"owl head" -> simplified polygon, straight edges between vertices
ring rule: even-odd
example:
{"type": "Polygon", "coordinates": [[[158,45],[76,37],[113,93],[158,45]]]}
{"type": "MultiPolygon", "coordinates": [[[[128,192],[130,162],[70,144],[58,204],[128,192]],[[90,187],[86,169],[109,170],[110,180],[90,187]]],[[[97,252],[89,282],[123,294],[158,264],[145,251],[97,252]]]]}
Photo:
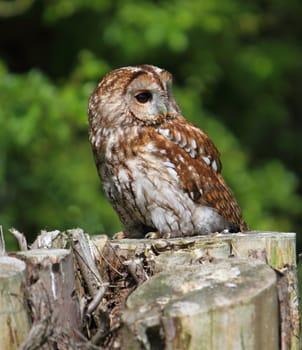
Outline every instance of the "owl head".
{"type": "Polygon", "coordinates": [[[170,118],[179,114],[180,110],[172,94],[172,75],[166,70],[150,65],[142,65],[140,66],[131,66],[118,69],[107,74],[99,84],[92,95],[89,102],[89,116],[91,124],[98,123],[105,123],[112,126],[124,126],[129,123],[134,124],[151,125],[155,125],[165,119],[170,118]]]}

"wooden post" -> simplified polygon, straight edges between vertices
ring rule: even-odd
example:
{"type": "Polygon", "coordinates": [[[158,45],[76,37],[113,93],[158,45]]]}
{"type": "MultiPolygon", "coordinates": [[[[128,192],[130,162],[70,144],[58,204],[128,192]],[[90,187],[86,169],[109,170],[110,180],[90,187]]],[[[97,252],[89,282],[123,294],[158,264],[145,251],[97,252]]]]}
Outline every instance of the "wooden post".
{"type": "Polygon", "coordinates": [[[36,349],[40,348],[44,345],[43,349],[65,349],[73,347],[77,339],[81,326],[80,313],[75,284],[75,276],[73,258],[71,251],[63,249],[35,249],[17,253],[17,256],[26,262],[27,274],[28,291],[33,320],[33,326],[27,340],[23,345],[22,350],[35,348],[36,349]]]}
{"type": "Polygon", "coordinates": [[[223,260],[200,265],[176,267],[168,271],[159,273],[136,289],[128,298],[123,316],[124,327],[122,329],[122,349],[141,349],[141,344],[147,349],[162,349],[173,350],[181,349],[196,350],[221,349],[228,350],[255,349],[279,350],[278,307],[276,287],[276,274],[266,265],[256,261],[237,259],[232,259],[228,261],[223,260]]]}
{"type": "Polygon", "coordinates": [[[19,345],[25,340],[29,332],[31,324],[27,304],[25,292],[25,264],[21,261],[15,258],[6,256],[0,256],[0,323],[1,327],[0,336],[0,349],[9,350],[18,349],[19,345]]]}
{"type": "MultiPolygon", "coordinates": [[[[300,318],[298,298],[295,241],[295,233],[253,232],[242,234],[218,234],[170,239],[133,239],[111,240],[106,236],[88,236],[80,229],[74,229],[64,232],[43,232],[34,249],[18,253],[18,257],[27,263],[27,292],[33,324],[26,341],[20,346],[19,350],[86,348],[149,350],[159,349],[175,350],[214,350],[218,349],[235,350],[299,350],[300,318]],[[70,245],[72,251],[60,249],[70,245]],[[79,309],[79,298],[81,302],[81,313],[79,309]]],[[[1,299],[0,311],[6,310],[1,299]]]]}
{"type": "MultiPolygon", "coordinates": [[[[144,349],[166,348],[187,349],[268,349],[299,350],[300,323],[296,271],[295,233],[253,232],[247,234],[222,234],[179,238],[167,240],[127,240],[111,241],[110,247],[120,259],[128,261],[143,256],[143,264],[149,266],[153,274],[151,278],[136,289],[128,298],[122,318],[124,322],[120,337],[125,348],[144,349]],[[228,276],[225,266],[234,263],[239,276],[228,276]],[[200,274],[212,281],[211,287],[205,286],[200,274]],[[174,285],[179,284],[178,288],[186,287],[186,293],[181,293],[174,285]],[[161,340],[154,348],[152,340],[156,338],[161,340]],[[229,293],[230,289],[239,298],[231,298],[229,293]],[[212,264],[216,259],[222,261],[221,265],[212,264]],[[191,284],[186,276],[188,272],[191,277],[191,284]],[[230,286],[222,289],[221,283],[230,286]],[[223,275],[226,279],[222,282],[219,282],[223,275]],[[262,265],[252,265],[260,261],[262,265]],[[229,320],[239,320],[236,324],[229,320]],[[240,260],[248,258],[248,262],[240,260]],[[192,275],[190,269],[195,269],[192,275]],[[213,291],[213,296],[207,291],[213,291]],[[152,305],[150,312],[148,305],[152,305]],[[183,309],[178,305],[184,305],[183,309]]],[[[103,244],[103,238],[92,237],[95,247],[95,255],[99,257],[99,251],[108,256],[105,249],[98,246],[103,244]]]]}

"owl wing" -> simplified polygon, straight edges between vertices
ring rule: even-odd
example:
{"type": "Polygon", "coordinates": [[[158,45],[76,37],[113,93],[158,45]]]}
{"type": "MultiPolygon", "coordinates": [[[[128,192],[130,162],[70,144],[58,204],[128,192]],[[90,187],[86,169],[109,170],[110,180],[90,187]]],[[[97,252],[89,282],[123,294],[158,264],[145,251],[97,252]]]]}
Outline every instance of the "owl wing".
{"type": "Polygon", "coordinates": [[[159,152],[164,152],[169,161],[174,164],[178,175],[180,188],[187,193],[194,202],[214,208],[230,223],[238,224],[243,230],[245,227],[240,208],[235,199],[232,193],[225,183],[221,174],[222,167],[219,152],[207,134],[182,117],[180,116],[172,120],[167,121],[156,128],[156,132],[161,136],[155,138],[159,152]]]}

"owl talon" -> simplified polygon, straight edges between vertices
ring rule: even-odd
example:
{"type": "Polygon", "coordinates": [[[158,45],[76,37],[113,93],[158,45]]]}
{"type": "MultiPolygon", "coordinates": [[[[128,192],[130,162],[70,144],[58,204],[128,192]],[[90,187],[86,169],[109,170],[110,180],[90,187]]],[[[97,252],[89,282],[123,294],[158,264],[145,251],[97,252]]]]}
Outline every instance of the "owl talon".
{"type": "Polygon", "coordinates": [[[127,234],[126,236],[125,232],[121,231],[116,233],[115,233],[112,238],[112,239],[117,240],[123,239],[127,238],[127,234]]]}
{"type": "Polygon", "coordinates": [[[158,232],[148,232],[145,236],[146,239],[157,239],[162,238],[162,234],[161,233],[157,231],[158,232]]]}

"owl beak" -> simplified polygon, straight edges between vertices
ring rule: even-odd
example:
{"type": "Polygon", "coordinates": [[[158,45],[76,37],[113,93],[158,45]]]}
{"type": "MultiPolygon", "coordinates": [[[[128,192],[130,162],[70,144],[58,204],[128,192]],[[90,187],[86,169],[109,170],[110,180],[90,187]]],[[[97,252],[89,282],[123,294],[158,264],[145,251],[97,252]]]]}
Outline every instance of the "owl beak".
{"type": "Polygon", "coordinates": [[[166,116],[167,114],[167,108],[165,104],[163,104],[162,106],[161,104],[159,111],[161,115],[166,116]]]}

